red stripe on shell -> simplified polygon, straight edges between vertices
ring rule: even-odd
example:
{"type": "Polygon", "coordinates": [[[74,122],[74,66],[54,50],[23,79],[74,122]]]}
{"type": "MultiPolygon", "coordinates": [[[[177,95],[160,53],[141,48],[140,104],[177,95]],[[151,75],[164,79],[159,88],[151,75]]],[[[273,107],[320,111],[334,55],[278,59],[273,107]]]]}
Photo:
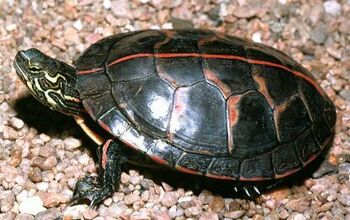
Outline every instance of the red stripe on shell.
{"type": "MultiPolygon", "coordinates": [[[[201,57],[207,59],[218,59],[239,60],[244,61],[252,64],[263,65],[269,66],[286,70],[296,76],[302,78],[311,84],[319,93],[323,95],[325,94],[321,88],[313,79],[308,76],[301,73],[302,72],[295,71],[281,64],[277,64],[272,62],[262,60],[250,59],[240,56],[233,55],[215,54],[211,54],[189,53],[160,53],[156,54],[150,53],[137,53],[139,54],[134,54],[119,58],[115,60],[107,65],[109,67],[118,63],[128,60],[137,58],[148,57],[166,58],[189,57],[201,57]]],[[[78,71],[78,74],[87,74],[96,72],[102,69],[100,67],[99,69],[87,70],[82,71],[78,71]]]]}
{"type": "Polygon", "coordinates": [[[77,71],[78,76],[79,75],[90,74],[98,72],[104,69],[102,68],[94,68],[96,69],[85,70],[77,71]]]}

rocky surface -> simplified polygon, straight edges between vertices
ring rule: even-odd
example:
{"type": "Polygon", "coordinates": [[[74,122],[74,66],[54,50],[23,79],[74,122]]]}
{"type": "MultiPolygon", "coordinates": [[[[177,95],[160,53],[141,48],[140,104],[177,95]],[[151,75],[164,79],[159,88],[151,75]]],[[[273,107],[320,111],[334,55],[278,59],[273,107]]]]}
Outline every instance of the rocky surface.
{"type": "Polygon", "coordinates": [[[126,0],[104,1],[83,0],[49,1],[3,0],[0,5],[0,182],[0,219],[130,219],[135,220],[158,219],[202,219],[285,219],[292,220],[315,219],[350,219],[350,14],[350,0],[309,1],[291,0],[268,1],[254,0],[173,0],[126,0]],[[199,187],[195,180],[189,184],[181,184],[189,180],[172,173],[173,178],[165,177],[164,173],[130,166],[123,174],[119,191],[93,211],[83,204],[66,207],[72,195],[76,180],[88,174],[96,174],[95,144],[88,140],[71,118],[51,111],[33,99],[18,78],[12,65],[17,50],[35,47],[50,55],[68,63],[92,43],[106,36],[122,32],[151,28],[208,28],[260,42],[282,50],[309,69],[337,106],[338,117],[334,143],[327,156],[329,163],[317,171],[314,177],[324,176],[314,180],[311,175],[296,184],[286,184],[265,193],[253,201],[238,198],[233,194],[221,194],[210,188],[199,187]]]}

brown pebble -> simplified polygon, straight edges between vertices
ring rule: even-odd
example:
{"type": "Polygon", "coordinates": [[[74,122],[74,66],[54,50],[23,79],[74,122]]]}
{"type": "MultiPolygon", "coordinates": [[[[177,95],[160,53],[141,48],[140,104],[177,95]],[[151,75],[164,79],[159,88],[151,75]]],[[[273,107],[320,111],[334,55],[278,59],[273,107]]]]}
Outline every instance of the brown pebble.
{"type": "Polygon", "coordinates": [[[311,204],[311,200],[309,198],[301,197],[303,198],[293,199],[291,200],[286,204],[286,208],[302,213],[309,208],[311,204]]]}
{"type": "Polygon", "coordinates": [[[229,203],[229,211],[233,211],[240,210],[240,204],[235,200],[229,203]]]}
{"type": "Polygon", "coordinates": [[[62,214],[58,208],[51,208],[49,209],[48,209],[39,213],[35,216],[35,220],[43,220],[56,219],[60,219],[62,216],[62,214]]]}
{"type": "Polygon", "coordinates": [[[20,149],[14,149],[11,153],[11,157],[9,161],[9,164],[14,167],[16,167],[21,163],[22,159],[22,150],[20,149]]]}
{"type": "Polygon", "coordinates": [[[28,174],[29,179],[35,183],[40,182],[42,181],[43,177],[41,171],[38,167],[30,167],[28,174]]]}
{"type": "Polygon", "coordinates": [[[51,156],[45,160],[41,165],[40,163],[40,168],[43,170],[49,170],[56,166],[57,164],[57,158],[55,156],[51,156]]]}
{"type": "Polygon", "coordinates": [[[224,199],[220,196],[215,196],[213,200],[209,203],[209,207],[210,207],[212,211],[217,212],[219,212],[224,208],[225,204],[224,199]]]}
{"type": "Polygon", "coordinates": [[[267,192],[262,196],[265,198],[269,197],[276,200],[282,200],[286,198],[290,195],[291,195],[291,191],[289,187],[287,186],[282,186],[277,188],[276,188],[269,192],[267,192]]]}

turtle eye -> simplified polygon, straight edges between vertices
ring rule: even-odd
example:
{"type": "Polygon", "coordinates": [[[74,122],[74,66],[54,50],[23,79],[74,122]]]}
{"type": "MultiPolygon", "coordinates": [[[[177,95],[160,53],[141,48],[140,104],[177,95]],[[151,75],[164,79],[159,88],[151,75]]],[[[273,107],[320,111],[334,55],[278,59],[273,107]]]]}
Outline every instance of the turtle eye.
{"type": "Polygon", "coordinates": [[[30,66],[29,69],[31,72],[37,72],[41,71],[41,68],[37,66],[30,66]]]}

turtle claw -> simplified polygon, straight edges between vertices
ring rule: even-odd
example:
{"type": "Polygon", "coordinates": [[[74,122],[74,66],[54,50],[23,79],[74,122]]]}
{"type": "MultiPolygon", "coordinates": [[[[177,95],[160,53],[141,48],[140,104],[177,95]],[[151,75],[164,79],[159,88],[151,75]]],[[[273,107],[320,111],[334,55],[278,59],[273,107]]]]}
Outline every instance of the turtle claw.
{"type": "Polygon", "coordinates": [[[90,208],[94,208],[99,204],[106,198],[108,197],[114,192],[112,188],[107,186],[103,187],[103,185],[99,182],[97,177],[87,176],[82,179],[79,180],[76,184],[73,196],[69,202],[69,206],[70,205],[78,201],[86,199],[90,201],[90,208]]]}

